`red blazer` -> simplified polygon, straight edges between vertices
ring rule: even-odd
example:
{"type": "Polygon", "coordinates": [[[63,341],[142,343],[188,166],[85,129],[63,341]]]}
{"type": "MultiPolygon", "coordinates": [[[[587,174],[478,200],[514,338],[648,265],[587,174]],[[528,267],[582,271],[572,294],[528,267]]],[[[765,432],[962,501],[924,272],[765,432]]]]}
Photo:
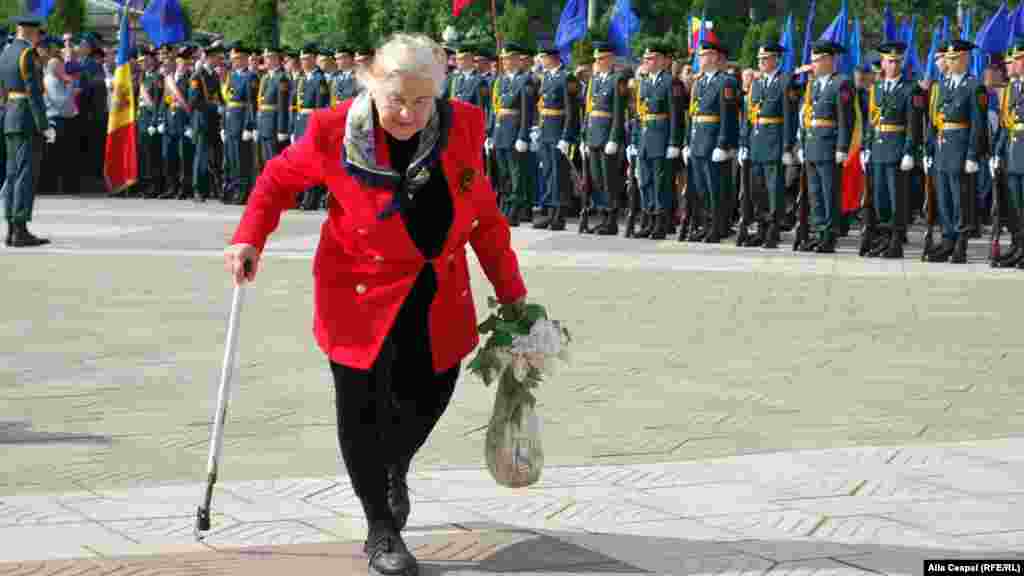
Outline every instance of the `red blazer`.
{"type": "MultiPolygon", "coordinates": [[[[429,313],[429,328],[435,372],[447,371],[478,345],[477,318],[471,291],[465,245],[470,243],[500,301],[509,303],[527,294],[515,254],[511,248],[509,226],[497,207],[496,197],[483,170],[484,118],[480,108],[449,100],[452,112],[447,146],[441,151],[441,165],[447,179],[455,213],[441,256],[427,262],[409,236],[399,214],[382,220],[378,215],[391,203],[391,189],[370,187],[352,177],[342,163],[342,143],[350,101],[334,108],[313,113],[303,137],[268,163],[257,181],[231,243],[247,243],[262,251],[270,233],[277,228],[282,211],[295,207],[298,193],[311,187],[324,184],[329,192],[327,221],[322,225],[320,241],[314,259],[314,333],[319,346],[336,363],[364,370],[372,366],[401,306],[424,263],[434,266],[439,287],[429,313]]],[[[388,146],[375,147],[379,165],[389,165],[388,146]]],[[[378,126],[375,142],[385,142],[384,133],[378,126]]]]}

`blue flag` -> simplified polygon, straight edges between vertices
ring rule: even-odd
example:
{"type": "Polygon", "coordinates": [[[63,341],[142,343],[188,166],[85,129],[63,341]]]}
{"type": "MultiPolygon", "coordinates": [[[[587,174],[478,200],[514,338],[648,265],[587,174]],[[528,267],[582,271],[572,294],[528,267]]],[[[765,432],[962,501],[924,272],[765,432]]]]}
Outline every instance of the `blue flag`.
{"type": "Polygon", "coordinates": [[[987,23],[985,27],[979,31],[979,36],[977,44],[981,50],[990,54],[1001,54],[1006,52],[1010,46],[1011,36],[1011,29],[1012,23],[1005,2],[1003,2],[987,23]]]}
{"type": "Polygon", "coordinates": [[[891,42],[899,39],[898,29],[892,13],[888,4],[887,4],[884,11],[884,34],[886,42],[891,42]]]}
{"type": "MultiPolygon", "coordinates": [[[[849,50],[848,42],[849,38],[848,29],[848,10],[846,0],[842,0],[840,11],[818,40],[824,40],[831,41],[849,50]]],[[[836,71],[845,74],[849,74],[852,72],[851,61],[848,54],[840,56],[838,59],[836,71]]]]}
{"type": "Polygon", "coordinates": [[[613,47],[616,54],[627,58],[631,56],[630,39],[640,29],[640,21],[632,9],[630,0],[616,0],[612,17],[609,26],[608,38],[613,47]]]}
{"type": "Polygon", "coordinates": [[[787,19],[781,35],[780,45],[784,47],[785,51],[781,64],[781,69],[783,72],[790,73],[795,69],[796,60],[795,43],[795,27],[792,12],[787,17],[787,19]]]}
{"type": "Polygon", "coordinates": [[[854,19],[852,29],[849,36],[849,44],[847,52],[852,69],[856,70],[861,65],[861,25],[859,19],[854,19]]]}
{"type": "Polygon", "coordinates": [[[55,8],[56,0],[25,0],[25,14],[42,19],[48,18],[55,8]]]}
{"type": "Polygon", "coordinates": [[[907,49],[903,64],[903,74],[905,78],[909,80],[913,78],[913,74],[918,71],[920,66],[918,61],[915,38],[916,22],[917,15],[915,13],[910,20],[903,23],[900,40],[907,45],[907,49]]]}
{"type": "Polygon", "coordinates": [[[560,51],[562,61],[567,63],[571,61],[571,52],[572,44],[583,37],[587,30],[587,0],[567,0],[560,17],[555,37],[555,45],[560,51]]]}
{"type": "Polygon", "coordinates": [[[184,14],[178,0],[154,0],[147,8],[140,19],[143,29],[156,46],[160,46],[184,41],[186,35],[184,14]]]}
{"type": "Polygon", "coordinates": [[[702,12],[699,25],[697,42],[694,47],[691,66],[694,73],[700,72],[700,66],[699,53],[700,47],[705,38],[704,34],[706,17],[706,7],[702,12]]]}
{"type": "Polygon", "coordinates": [[[935,59],[937,54],[945,40],[945,35],[944,24],[948,25],[948,19],[943,19],[946,21],[942,24],[937,24],[933,31],[924,74],[925,79],[931,81],[935,81],[940,79],[940,73],[935,59]]]}
{"type": "Polygon", "coordinates": [[[1011,44],[1018,38],[1024,35],[1024,3],[1018,5],[1010,15],[1010,40],[1011,44]]]}
{"type": "Polygon", "coordinates": [[[811,61],[811,48],[814,26],[814,21],[816,9],[816,0],[811,0],[805,25],[805,31],[802,52],[802,56],[801,65],[808,65],[811,61]]]}

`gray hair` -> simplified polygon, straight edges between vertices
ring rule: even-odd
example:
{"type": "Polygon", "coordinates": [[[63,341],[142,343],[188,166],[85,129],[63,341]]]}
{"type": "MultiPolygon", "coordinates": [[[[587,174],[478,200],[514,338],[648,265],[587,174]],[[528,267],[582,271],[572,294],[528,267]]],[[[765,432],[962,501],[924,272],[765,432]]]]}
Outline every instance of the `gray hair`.
{"type": "Polygon", "coordinates": [[[444,93],[444,86],[447,73],[447,55],[443,48],[430,38],[423,35],[398,33],[390,37],[375,51],[372,62],[357,72],[358,78],[371,92],[378,94],[400,74],[428,79],[435,83],[437,97],[444,93]]]}

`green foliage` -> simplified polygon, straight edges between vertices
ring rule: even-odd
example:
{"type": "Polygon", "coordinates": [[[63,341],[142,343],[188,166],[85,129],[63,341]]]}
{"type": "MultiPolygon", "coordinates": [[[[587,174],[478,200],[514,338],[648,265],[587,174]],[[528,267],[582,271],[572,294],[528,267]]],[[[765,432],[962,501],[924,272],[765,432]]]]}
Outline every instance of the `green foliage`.
{"type": "Polygon", "coordinates": [[[780,34],[780,25],[774,18],[770,18],[761,23],[751,26],[744,37],[742,47],[739,54],[733,58],[743,67],[756,67],[757,61],[756,57],[759,45],[768,42],[778,41],[780,34]]]}
{"type": "Polygon", "coordinates": [[[221,0],[182,0],[182,5],[190,30],[192,25],[197,29],[223,35],[230,39],[256,45],[262,45],[271,41],[275,36],[275,24],[278,4],[285,0],[236,0],[232,3],[221,0]]]}
{"type": "Polygon", "coordinates": [[[535,36],[530,26],[529,14],[528,10],[525,6],[517,5],[511,5],[506,7],[505,11],[497,19],[497,27],[504,41],[516,42],[528,46],[532,46],[536,44],[535,36]]]}

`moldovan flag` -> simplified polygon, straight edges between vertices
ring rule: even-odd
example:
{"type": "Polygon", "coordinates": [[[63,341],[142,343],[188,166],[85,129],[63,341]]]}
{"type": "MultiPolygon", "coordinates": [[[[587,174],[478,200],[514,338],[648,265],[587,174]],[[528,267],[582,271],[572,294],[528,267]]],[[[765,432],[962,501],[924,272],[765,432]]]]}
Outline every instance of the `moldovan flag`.
{"type": "Polygon", "coordinates": [[[135,107],[131,67],[132,51],[132,38],[129,27],[127,10],[122,10],[119,37],[120,42],[118,50],[109,111],[104,167],[104,174],[110,193],[117,193],[134,184],[138,178],[137,137],[135,119],[135,107]]]}
{"type": "Polygon", "coordinates": [[[862,111],[856,90],[851,90],[853,99],[854,119],[853,131],[847,159],[843,165],[841,190],[842,194],[840,211],[843,216],[856,211],[862,207],[862,194],[865,190],[865,174],[861,165],[859,157],[862,149],[862,111]]]}

